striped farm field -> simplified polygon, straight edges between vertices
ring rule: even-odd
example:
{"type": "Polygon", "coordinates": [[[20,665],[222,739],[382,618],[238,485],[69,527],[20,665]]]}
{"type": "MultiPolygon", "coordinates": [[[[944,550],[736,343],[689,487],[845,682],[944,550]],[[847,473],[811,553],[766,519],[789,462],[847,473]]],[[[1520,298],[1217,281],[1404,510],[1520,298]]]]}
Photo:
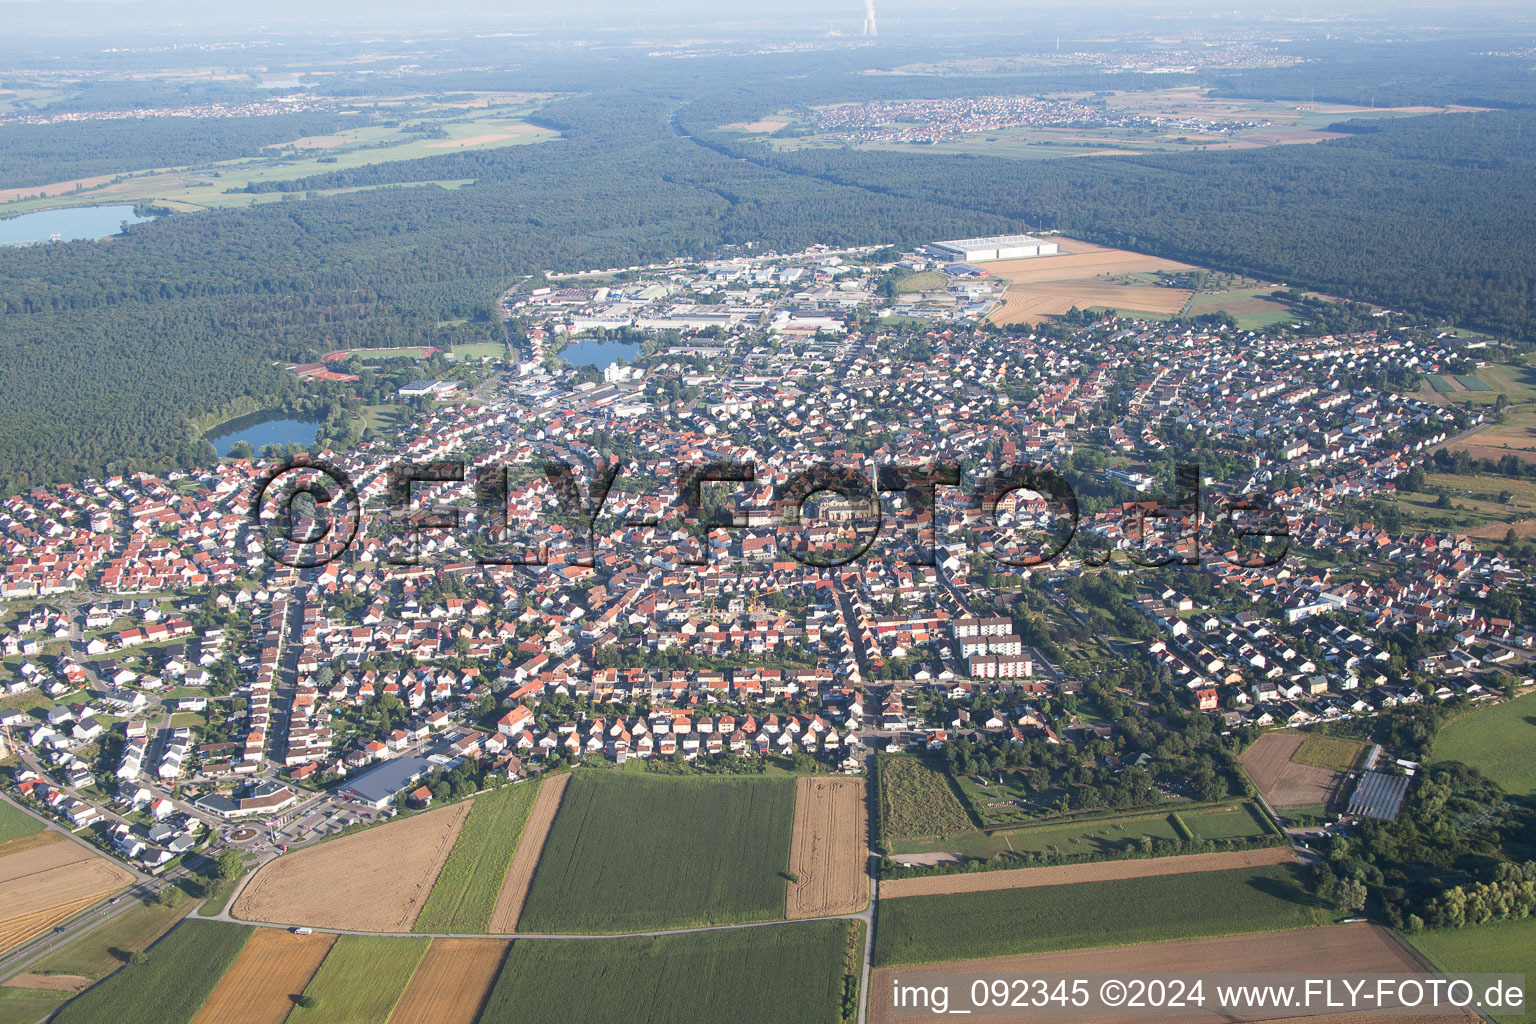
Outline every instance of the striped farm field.
{"type": "Polygon", "coordinates": [[[1306,927],[1321,923],[1319,907],[1306,889],[1295,864],[996,891],[912,897],[882,904],[873,961],[880,967],[1003,956],[1218,935],[1232,935],[1306,927]]]}
{"type": "Polygon", "coordinates": [[[254,929],[227,923],[187,919],[148,949],[145,961],[123,967],[64,1006],[52,1021],[56,1024],[189,1024],[239,955],[254,929]]]}
{"type": "Polygon", "coordinates": [[[517,927],[520,932],[616,933],[784,919],[795,800],[796,780],[786,777],[668,777],[605,771],[578,771],[572,775],[538,864],[517,927]]]}
{"type": "Polygon", "coordinates": [[[571,775],[567,772],[542,780],[510,865],[502,878],[488,926],[490,932],[504,934],[514,932],[523,908],[528,890],[571,775]]]}
{"type": "Polygon", "coordinates": [[[529,815],[539,784],[534,781],[475,796],[471,810],[412,930],[423,933],[469,933],[486,931],[508,870],[529,815]]]}
{"type": "Polygon", "coordinates": [[[810,776],[797,779],[791,865],[786,917],[796,919],[854,913],[862,909],[869,901],[868,850],[865,806],[865,784],[863,779],[810,776]]]}
{"type": "Polygon", "coordinates": [[[479,1024],[628,1024],[636,1021],[714,1024],[840,1024],[849,928],[847,921],[815,921],[775,926],[655,937],[573,941],[515,940],[479,1024]]]}
{"type": "Polygon", "coordinates": [[[335,941],[335,936],[327,934],[298,935],[276,928],[257,928],[192,1024],[283,1024],[294,1004],[294,998],[302,993],[335,941]]]}
{"type": "Polygon", "coordinates": [[[14,841],[13,852],[0,858],[0,951],[7,950],[70,917],[132,881],[132,875],[86,847],[48,832],[54,839],[41,843],[29,836],[14,841]]]}
{"type": "MultiPolygon", "coordinates": [[[[1325,963],[1329,974],[1426,975],[1425,968],[1384,929],[1366,923],[1231,937],[1227,936],[995,958],[878,970],[872,974],[869,997],[869,1024],[901,1024],[916,1018],[893,1007],[894,979],[923,986],[935,975],[1016,978],[1105,974],[1146,979],[1193,972],[1206,965],[1219,972],[1240,970],[1236,965],[1252,964],[1255,971],[1302,974],[1315,971],[1325,963]]],[[[1164,1024],[1209,1024],[1260,1020],[1275,1024],[1285,1020],[1271,1008],[1246,1014],[1234,1009],[1217,1014],[1208,1009],[1146,1018],[1164,1024]]],[[[1433,1024],[1475,1020],[1471,1016],[1409,1017],[1390,1018],[1379,1016],[1309,1016],[1304,1019],[1317,1024],[1397,1024],[1400,1020],[1433,1024]]],[[[1128,1018],[1123,1014],[1075,1014],[1057,1019],[1078,1024],[1120,1024],[1128,1018]]],[[[964,993],[955,993],[950,1007],[965,1008],[964,993]]]]}
{"type": "Polygon", "coordinates": [[[428,948],[430,939],[355,935],[341,935],[336,941],[302,993],[312,1001],[310,1005],[295,1005],[287,1018],[289,1024],[388,1024],[390,1017],[428,948]]]}
{"type": "Polygon", "coordinates": [[[1248,850],[1123,860],[1109,860],[1057,866],[984,871],[890,879],[880,882],[881,899],[1041,887],[1252,868],[1294,863],[1295,858],[1288,845],[1248,850]]]}
{"type": "Polygon", "coordinates": [[[506,957],[510,944],[507,940],[438,938],[433,940],[389,1020],[389,1024],[475,1024],[506,957]]]}
{"type": "Polygon", "coordinates": [[[268,863],[253,876],[233,905],[232,916],[245,920],[373,932],[409,932],[447,860],[473,801],[464,802],[377,826],[286,855],[268,863]]]}

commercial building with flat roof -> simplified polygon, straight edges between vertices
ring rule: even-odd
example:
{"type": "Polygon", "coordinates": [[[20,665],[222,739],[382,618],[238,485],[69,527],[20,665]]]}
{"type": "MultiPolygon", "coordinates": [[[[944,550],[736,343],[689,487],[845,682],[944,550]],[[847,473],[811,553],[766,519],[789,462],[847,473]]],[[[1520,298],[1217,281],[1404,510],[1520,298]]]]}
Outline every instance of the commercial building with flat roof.
{"type": "Polygon", "coordinates": [[[955,259],[965,262],[981,262],[1052,255],[1059,254],[1060,250],[1057,242],[1022,234],[952,240],[930,243],[930,247],[938,252],[942,258],[955,259]]]}
{"type": "Polygon", "coordinates": [[[397,795],[409,788],[432,771],[435,765],[425,757],[407,756],[390,760],[362,774],[337,791],[342,798],[378,809],[388,807],[397,795]]]}

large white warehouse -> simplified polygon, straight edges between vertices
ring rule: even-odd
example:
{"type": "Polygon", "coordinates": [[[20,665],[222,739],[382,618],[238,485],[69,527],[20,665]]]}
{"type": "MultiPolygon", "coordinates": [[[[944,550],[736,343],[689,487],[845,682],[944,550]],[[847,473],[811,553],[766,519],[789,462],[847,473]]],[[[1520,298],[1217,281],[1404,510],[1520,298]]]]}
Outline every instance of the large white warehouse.
{"type": "Polygon", "coordinates": [[[930,247],[938,251],[943,257],[966,262],[980,262],[1053,255],[1059,254],[1059,243],[1028,235],[1018,234],[933,242],[930,247]]]}

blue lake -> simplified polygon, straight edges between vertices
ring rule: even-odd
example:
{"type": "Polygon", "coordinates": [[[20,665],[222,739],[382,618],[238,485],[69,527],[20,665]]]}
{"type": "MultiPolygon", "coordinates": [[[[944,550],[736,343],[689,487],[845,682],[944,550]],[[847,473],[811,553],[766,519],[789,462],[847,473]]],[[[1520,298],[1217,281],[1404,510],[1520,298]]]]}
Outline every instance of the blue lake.
{"type": "Polygon", "coordinates": [[[123,223],[137,223],[152,219],[138,216],[131,205],[73,208],[42,211],[0,221],[0,245],[27,245],[49,242],[56,234],[61,241],[94,240],[121,233],[123,223]]]}
{"type": "Polygon", "coordinates": [[[247,441],[258,455],[265,445],[296,443],[304,446],[313,442],[320,422],[288,418],[281,413],[267,411],[250,414],[221,424],[205,435],[205,439],[213,444],[219,456],[226,456],[234,445],[241,441],[247,441]]]}
{"type": "Polygon", "coordinates": [[[574,365],[590,365],[605,369],[622,358],[631,363],[641,352],[641,344],[612,341],[605,341],[594,338],[586,338],[569,345],[560,353],[560,358],[574,365]]]}

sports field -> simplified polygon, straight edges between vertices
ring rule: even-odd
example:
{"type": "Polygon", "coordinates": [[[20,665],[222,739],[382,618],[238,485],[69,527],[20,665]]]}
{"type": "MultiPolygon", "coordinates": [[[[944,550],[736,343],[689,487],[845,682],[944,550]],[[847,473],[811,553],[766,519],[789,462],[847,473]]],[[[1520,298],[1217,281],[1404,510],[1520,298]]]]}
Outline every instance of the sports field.
{"type": "Polygon", "coordinates": [[[658,777],[620,772],[574,772],[561,801],[518,922],[518,932],[614,933],[780,919],[784,918],[796,786],[793,778],[658,777]]]}
{"type": "Polygon", "coordinates": [[[144,962],[125,966],[69,1003],[53,1019],[54,1024],[188,1024],[242,951],[253,929],[228,923],[191,920],[182,923],[149,949],[144,962]]]}
{"type": "Polygon", "coordinates": [[[1321,923],[1319,904],[1305,890],[1299,870],[1292,865],[997,891],[905,898],[882,904],[874,954],[876,965],[891,966],[1218,935],[1230,935],[1304,927],[1321,923]]]}
{"type": "Polygon", "coordinates": [[[470,812],[412,930],[425,933],[468,933],[485,931],[537,791],[538,782],[524,783],[476,796],[470,812]]]}
{"type": "Polygon", "coordinates": [[[302,993],[313,1001],[311,1006],[295,1005],[286,1020],[291,1024],[332,1024],[341,1020],[353,1024],[386,1024],[429,945],[430,939],[350,935],[341,935],[302,993]]]}
{"type": "MultiPolygon", "coordinates": [[[[1425,931],[1409,937],[1412,945],[1427,956],[1437,967],[1446,972],[1525,973],[1527,1000],[1536,977],[1536,917],[1521,920],[1493,922],[1455,929],[1425,931]]],[[[1536,1020],[1536,1012],[1529,1012],[1493,1011],[1492,1015],[1501,1024],[1536,1020]]]]}
{"type": "Polygon", "coordinates": [[[1452,720],[1441,729],[1433,744],[1431,755],[1432,761],[1458,761],[1477,768],[1511,794],[1526,796],[1536,794],[1536,692],[1493,706],[1472,711],[1452,720]]]}
{"type": "Polygon", "coordinates": [[[640,1019],[657,1022],[726,1022],[733,1024],[836,1024],[841,1021],[848,925],[840,920],[650,938],[577,941],[515,940],[479,1024],[629,1024],[640,1019]]]}

